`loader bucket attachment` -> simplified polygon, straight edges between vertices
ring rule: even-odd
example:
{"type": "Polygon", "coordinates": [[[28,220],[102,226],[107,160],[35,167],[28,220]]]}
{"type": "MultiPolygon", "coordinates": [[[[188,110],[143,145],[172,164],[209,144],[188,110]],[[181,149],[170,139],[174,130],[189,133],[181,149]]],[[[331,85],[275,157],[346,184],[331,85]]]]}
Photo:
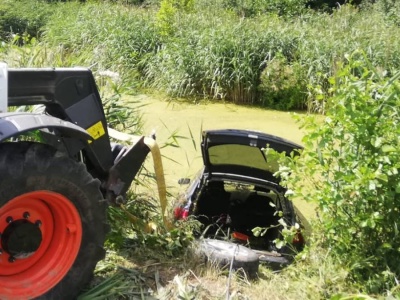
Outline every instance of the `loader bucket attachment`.
{"type": "MultiPolygon", "coordinates": [[[[139,136],[135,136],[119,132],[108,127],[109,136],[113,138],[122,141],[134,143],[126,152],[122,152],[121,157],[117,157],[115,164],[111,169],[110,176],[107,186],[113,197],[120,195],[124,195],[129,188],[131,182],[139,170],[147,155],[150,151],[152,155],[157,185],[161,211],[164,224],[167,229],[171,229],[171,225],[167,220],[165,215],[167,203],[166,192],[166,186],[160,150],[159,146],[153,138],[139,136]]],[[[114,202],[118,202],[118,198],[114,198],[114,202]]]]}

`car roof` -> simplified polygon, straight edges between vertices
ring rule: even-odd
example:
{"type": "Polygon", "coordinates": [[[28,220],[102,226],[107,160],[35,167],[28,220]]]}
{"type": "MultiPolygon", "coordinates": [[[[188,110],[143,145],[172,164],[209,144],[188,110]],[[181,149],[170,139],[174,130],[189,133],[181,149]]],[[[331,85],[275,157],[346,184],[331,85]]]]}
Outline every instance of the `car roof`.
{"type": "Polygon", "coordinates": [[[291,141],[269,134],[258,131],[251,130],[231,129],[224,129],[220,130],[209,130],[203,131],[202,142],[202,152],[204,164],[207,172],[212,176],[212,173],[223,173],[234,174],[259,178],[277,182],[278,180],[271,175],[277,171],[278,166],[277,162],[267,161],[264,151],[267,147],[271,148],[280,153],[285,152],[287,156],[293,151],[297,149],[302,149],[303,147],[291,141]]]}

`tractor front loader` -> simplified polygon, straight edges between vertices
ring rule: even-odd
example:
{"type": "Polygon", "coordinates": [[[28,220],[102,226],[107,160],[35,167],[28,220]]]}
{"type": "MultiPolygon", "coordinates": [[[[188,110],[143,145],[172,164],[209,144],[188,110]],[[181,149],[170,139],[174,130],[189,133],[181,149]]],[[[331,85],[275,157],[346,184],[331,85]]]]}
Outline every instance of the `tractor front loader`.
{"type": "Polygon", "coordinates": [[[165,186],[158,146],[153,139],[127,135],[108,128],[101,100],[91,71],[84,68],[60,68],[8,69],[5,64],[0,64],[0,299],[74,299],[91,278],[96,263],[104,257],[103,243],[109,227],[106,220],[106,208],[108,204],[123,201],[126,193],[150,150],[155,160],[156,172],[159,182],[159,191],[163,215],[165,208],[165,186]],[[7,107],[36,106],[43,108],[40,113],[14,111],[7,113],[7,107]],[[131,141],[131,146],[114,145],[110,141],[110,135],[118,139],[131,141]]]}

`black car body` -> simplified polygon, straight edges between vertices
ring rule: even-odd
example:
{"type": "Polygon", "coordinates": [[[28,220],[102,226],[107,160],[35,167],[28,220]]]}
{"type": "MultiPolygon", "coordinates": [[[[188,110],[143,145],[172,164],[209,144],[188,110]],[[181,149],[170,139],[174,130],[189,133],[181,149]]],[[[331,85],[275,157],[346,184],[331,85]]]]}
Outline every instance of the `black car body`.
{"type": "Polygon", "coordinates": [[[292,244],[278,249],[275,240],[281,237],[281,231],[284,226],[299,228],[300,221],[293,205],[285,196],[286,189],[280,185],[279,179],[273,176],[278,167],[277,161],[268,161],[264,152],[267,147],[271,148],[280,153],[285,151],[286,155],[303,148],[299,145],[278,137],[257,131],[227,129],[204,131],[202,137],[202,153],[204,165],[189,185],[180,204],[175,210],[175,218],[183,219],[193,214],[203,225],[202,235],[210,238],[225,239],[238,242],[252,249],[259,254],[260,261],[264,261],[280,265],[287,265],[291,260],[292,249],[301,249],[305,243],[300,231],[296,234],[292,244]],[[259,234],[254,235],[254,228],[259,228],[259,234]]]}

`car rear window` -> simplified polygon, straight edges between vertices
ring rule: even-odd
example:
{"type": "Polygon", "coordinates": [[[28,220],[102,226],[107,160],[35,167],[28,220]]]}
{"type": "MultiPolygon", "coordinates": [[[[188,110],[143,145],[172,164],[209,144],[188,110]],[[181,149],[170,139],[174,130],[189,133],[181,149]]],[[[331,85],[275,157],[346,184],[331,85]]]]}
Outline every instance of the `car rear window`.
{"type": "Polygon", "coordinates": [[[211,164],[216,166],[219,165],[233,165],[244,166],[274,172],[278,171],[278,165],[276,161],[267,162],[263,153],[259,148],[245,145],[233,144],[226,144],[222,145],[213,146],[208,149],[209,159],[211,164]]]}

